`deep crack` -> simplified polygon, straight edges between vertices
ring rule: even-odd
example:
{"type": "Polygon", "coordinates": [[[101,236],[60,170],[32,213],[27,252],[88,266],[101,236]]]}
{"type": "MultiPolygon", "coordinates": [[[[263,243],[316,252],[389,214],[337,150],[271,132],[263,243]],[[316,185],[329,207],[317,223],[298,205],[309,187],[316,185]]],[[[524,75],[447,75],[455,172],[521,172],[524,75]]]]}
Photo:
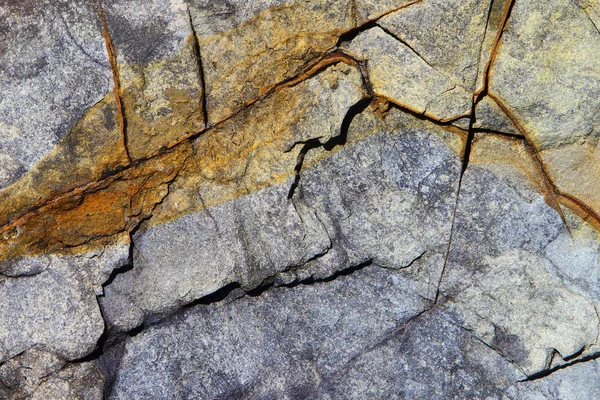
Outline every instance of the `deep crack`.
{"type": "Polygon", "coordinates": [[[208,112],[207,107],[207,93],[205,80],[205,76],[202,57],[199,43],[197,34],[194,26],[193,21],[191,14],[189,5],[188,4],[187,9],[192,37],[192,42],[193,46],[194,54],[198,68],[198,77],[202,92],[202,97],[201,101],[203,120],[205,128],[209,126],[208,112]]]}
{"type": "Polygon", "coordinates": [[[296,190],[300,183],[302,168],[306,154],[312,149],[322,147],[329,152],[337,146],[343,146],[346,142],[349,128],[354,118],[365,110],[371,102],[371,97],[365,97],[350,107],[347,112],[342,121],[339,134],[330,138],[327,142],[321,143],[319,139],[311,139],[305,142],[297,157],[297,162],[294,171],[295,173],[293,182],[288,193],[288,199],[292,199],[296,190]]]}

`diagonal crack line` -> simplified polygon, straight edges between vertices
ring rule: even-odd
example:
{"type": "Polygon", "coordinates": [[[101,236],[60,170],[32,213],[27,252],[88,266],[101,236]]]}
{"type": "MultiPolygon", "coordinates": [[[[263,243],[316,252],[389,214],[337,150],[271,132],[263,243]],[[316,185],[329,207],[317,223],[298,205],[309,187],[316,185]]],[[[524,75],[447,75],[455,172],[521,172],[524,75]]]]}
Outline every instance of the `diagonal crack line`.
{"type": "Polygon", "coordinates": [[[289,190],[287,198],[292,199],[296,190],[300,183],[302,166],[307,153],[312,149],[321,147],[330,152],[334,147],[344,145],[346,142],[349,128],[354,118],[368,107],[371,102],[371,97],[369,96],[360,100],[349,108],[342,122],[339,134],[331,138],[325,143],[321,143],[318,138],[308,140],[304,144],[298,155],[296,165],[294,169],[294,180],[289,190]]]}
{"type": "Polygon", "coordinates": [[[571,236],[572,238],[572,233],[561,208],[558,199],[559,196],[565,197],[578,205],[588,215],[592,217],[596,222],[600,224],[600,217],[581,201],[569,195],[562,194],[555,184],[547,170],[546,166],[540,156],[537,150],[531,141],[527,132],[521,125],[518,120],[509,109],[501,100],[491,93],[487,93],[488,97],[495,102],[502,111],[511,121],[517,130],[523,137],[523,142],[527,152],[538,167],[545,187],[548,195],[546,199],[550,206],[556,210],[559,214],[563,223],[571,236]]]}
{"type": "Polygon", "coordinates": [[[459,179],[456,199],[454,205],[450,231],[449,235],[448,244],[444,257],[444,261],[438,282],[434,299],[434,303],[438,303],[440,298],[441,290],[441,285],[445,275],[448,263],[448,261],[452,245],[453,236],[455,224],[456,215],[458,207],[459,201],[460,191],[463,175],[461,171],[461,175],[459,179]]]}
{"type": "Polygon", "coordinates": [[[502,37],[507,27],[509,19],[510,19],[515,0],[509,0],[505,5],[502,21],[499,27],[493,42],[489,57],[484,69],[484,75],[483,77],[484,81],[481,90],[475,93],[476,95],[476,102],[478,102],[488,93],[490,80],[491,68],[494,63],[501,43],[502,37]]]}
{"type": "Polygon", "coordinates": [[[467,332],[476,340],[497,354],[507,362],[512,365],[519,370],[519,371],[523,376],[527,376],[524,369],[521,365],[515,361],[511,359],[504,354],[498,349],[492,345],[488,343],[475,333],[474,330],[464,326],[451,321],[448,321],[453,325],[467,332]]]}
{"type": "Polygon", "coordinates": [[[89,60],[103,69],[107,67],[107,65],[98,60],[88,53],[85,49],[77,40],[73,35],[68,25],[64,15],[61,13],[59,15],[64,27],[66,35],[73,45],[75,45],[89,60]]]}
{"type": "Polygon", "coordinates": [[[497,0],[491,0],[488,9],[485,27],[483,36],[479,50],[478,54],[477,63],[477,78],[479,78],[480,74],[481,62],[482,54],[488,31],[491,17],[494,5],[497,0]]]}
{"type": "Polygon", "coordinates": [[[385,33],[394,39],[402,44],[406,47],[416,55],[427,65],[431,68],[439,73],[441,73],[428,61],[417,51],[409,44],[404,40],[391,31],[389,29],[382,25],[377,23],[376,26],[383,30],[385,33]]]}
{"type": "MultiPolygon", "coordinates": [[[[287,87],[291,87],[314,76],[324,69],[339,62],[343,62],[359,69],[364,82],[369,82],[365,61],[357,59],[335,46],[318,57],[312,59],[299,74],[285,79],[265,88],[262,94],[241,107],[219,121],[208,124],[204,129],[186,137],[182,140],[158,151],[154,154],[131,161],[127,167],[117,169],[111,174],[96,181],[92,181],[62,193],[53,198],[45,198],[32,206],[26,208],[21,213],[14,216],[0,227],[0,233],[8,230],[24,218],[43,209],[50,204],[55,203],[76,193],[85,193],[101,184],[109,182],[117,174],[161,155],[185,143],[192,141],[208,131],[225,123],[255,104],[260,102],[278,90],[287,87]]],[[[398,10],[414,4],[419,3],[423,0],[417,0],[400,7],[367,22],[362,26],[367,26],[377,19],[398,10]]],[[[120,114],[123,118],[122,127],[126,127],[122,105],[120,114]]],[[[447,125],[446,122],[428,119],[437,124],[447,125]]],[[[367,93],[372,94],[372,88],[367,83],[366,87],[367,93]]],[[[340,38],[356,30],[354,29],[340,35],[340,38]]],[[[105,41],[112,43],[109,36],[105,36],[105,41]]],[[[120,96],[116,96],[117,103],[121,105],[120,96]]],[[[118,69],[113,68],[113,74],[118,74],[118,69]]],[[[111,52],[114,56],[114,47],[110,46],[111,52]]],[[[116,68],[116,57],[108,60],[113,60],[116,68]]],[[[401,109],[407,109],[403,105],[398,105],[401,109]]],[[[412,114],[412,110],[407,110],[412,114]]],[[[93,8],[98,11],[97,7],[93,8]]]]}
{"type": "Polygon", "coordinates": [[[592,24],[597,32],[600,34],[600,30],[599,28],[591,17],[587,10],[588,7],[581,7],[580,5],[581,10],[585,13],[588,19],[592,24]]]}
{"type": "MultiPolygon", "coordinates": [[[[340,35],[336,44],[334,48],[340,47],[342,43],[350,41],[356,37],[359,34],[376,26],[377,26],[377,21],[391,14],[413,5],[418,4],[423,2],[423,0],[416,0],[403,4],[400,6],[387,11],[365,21],[360,25],[358,25],[351,29],[345,32],[340,35]]],[[[352,4],[356,1],[352,0],[352,4]]]]}
{"type": "Polygon", "coordinates": [[[106,48],[113,77],[113,90],[117,109],[120,128],[120,132],[123,146],[129,165],[133,164],[128,149],[127,127],[122,98],[122,90],[120,84],[120,78],[116,55],[111,35],[108,27],[108,23],[103,10],[101,0],[97,0],[95,4],[91,4],[101,21],[103,26],[103,34],[106,48]]]}
{"type": "Polygon", "coordinates": [[[526,382],[538,380],[547,377],[555,372],[569,367],[578,364],[590,361],[596,360],[600,358],[600,352],[596,352],[566,363],[547,369],[528,375],[526,375],[527,377],[517,382],[526,382]]]}
{"type": "Polygon", "coordinates": [[[187,10],[192,37],[192,40],[194,55],[196,59],[198,70],[198,78],[201,86],[202,94],[202,111],[205,129],[209,124],[207,105],[207,96],[205,76],[202,57],[199,43],[198,38],[193,22],[189,5],[188,3],[187,10]]]}
{"type": "Polygon", "coordinates": [[[406,47],[411,51],[418,57],[429,67],[435,71],[439,74],[443,76],[455,86],[447,90],[448,91],[455,89],[459,85],[445,73],[439,70],[434,66],[425,58],[413,47],[407,42],[388,29],[388,28],[376,22],[375,25],[384,31],[388,35],[406,47]]]}
{"type": "MultiPolygon", "coordinates": [[[[331,282],[343,276],[348,276],[365,268],[375,266],[372,259],[368,259],[365,261],[356,265],[352,265],[348,267],[334,272],[329,276],[322,278],[317,278],[311,277],[301,280],[279,285],[275,285],[273,282],[262,285],[254,289],[246,291],[246,294],[252,297],[259,296],[267,290],[273,287],[282,287],[290,289],[300,286],[308,286],[321,283],[326,283],[331,282]]],[[[274,278],[274,276],[269,278],[274,278]]]]}
{"type": "Polygon", "coordinates": [[[423,317],[428,313],[436,311],[440,306],[440,304],[435,304],[422,310],[403,321],[395,327],[379,341],[353,355],[346,363],[346,365],[357,362],[362,356],[371,352],[385,345],[399,336],[402,338],[406,335],[411,324],[423,317]]]}
{"type": "Polygon", "coordinates": [[[441,292],[441,285],[447,269],[452,243],[455,227],[456,216],[458,208],[463,178],[469,163],[472,144],[474,137],[474,131],[473,126],[476,119],[475,111],[476,103],[476,97],[474,94],[472,101],[472,106],[469,124],[469,129],[462,156],[460,174],[458,184],[456,197],[453,212],[447,249],[444,257],[444,261],[437,286],[434,301],[436,305],[439,300],[441,292]]]}
{"type": "MultiPolygon", "coordinates": [[[[166,182],[167,186],[167,193],[155,203],[150,213],[139,221],[129,232],[129,236],[130,242],[127,263],[120,267],[113,269],[107,279],[102,285],[103,289],[111,284],[118,275],[125,273],[134,269],[134,254],[135,244],[133,239],[136,232],[140,229],[144,222],[152,218],[153,214],[157,207],[161,205],[170,194],[170,186],[177,178],[181,170],[191,155],[189,155],[184,161],[181,168],[172,179],[166,182]]],[[[99,300],[102,295],[96,297],[101,315],[104,325],[104,329],[102,334],[98,340],[96,347],[91,353],[78,359],[72,361],[72,363],[79,363],[91,361],[98,359],[104,352],[108,342],[110,335],[106,318],[104,314],[104,310],[99,300]]],[[[135,288],[131,294],[135,296],[135,288]]]]}
{"type": "Polygon", "coordinates": [[[441,127],[446,129],[451,127],[458,130],[463,134],[469,131],[452,124],[461,119],[466,117],[470,117],[470,112],[466,114],[456,116],[446,120],[444,119],[437,119],[429,115],[424,114],[408,106],[409,105],[402,104],[391,98],[376,94],[374,97],[377,100],[383,101],[387,103],[391,106],[420,120],[425,120],[437,125],[441,127]]]}
{"type": "Polygon", "coordinates": [[[263,283],[252,289],[244,290],[238,282],[231,282],[211,293],[201,297],[169,313],[163,314],[159,316],[154,316],[151,322],[145,321],[140,325],[126,332],[117,333],[118,336],[113,338],[108,337],[102,338],[101,345],[92,353],[72,362],[84,362],[99,358],[107,349],[122,342],[128,336],[136,336],[148,328],[158,325],[166,323],[183,314],[192,308],[199,306],[206,306],[220,304],[229,304],[244,297],[256,298],[260,296],[268,290],[274,288],[280,288],[291,289],[300,286],[308,286],[316,284],[331,282],[341,277],[348,276],[363,269],[376,266],[370,259],[360,264],[351,266],[335,272],[327,277],[318,279],[308,278],[300,281],[296,281],[288,284],[276,285],[272,282],[263,283]]]}
{"type": "Polygon", "coordinates": [[[317,60],[311,63],[300,73],[271,86],[266,92],[248,104],[243,106],[218,122],[212,123],[204,129],[186,137],[182,140],[158,151],[150,156],[139,158],[131,162],[127,167],[119,169],[99,180],[92,181],[64,192],[53,198],[45,198],[33,206],[27,208],[21,213],[13,217],[4,224],[0,226],[0,234],[19,223],[22,219],[27,217],[75,194],[84,194],[94,190],[96,188],[109,183],[113,180],[118,179],[118,174],[122,173],[143,163],[165,154],[170,151],[192,141],[208,131],[222,125],[226,122],[254,105],[259,103],[278,90],[288,87],[294,86],[303,81],[312,77],[332,65],[343,62],[355,68],[362,62],[347,54],[342,51],[334,50],[324,54],[317,60]]]}
{"type": "Polygon", "coordinates": [[[510,139],[522,141],[523,140],[523,136],[521,134],[506,132],[490,128],[475,128],[473,129],[474,133],[478,133],[494,135],[510,139]]]}

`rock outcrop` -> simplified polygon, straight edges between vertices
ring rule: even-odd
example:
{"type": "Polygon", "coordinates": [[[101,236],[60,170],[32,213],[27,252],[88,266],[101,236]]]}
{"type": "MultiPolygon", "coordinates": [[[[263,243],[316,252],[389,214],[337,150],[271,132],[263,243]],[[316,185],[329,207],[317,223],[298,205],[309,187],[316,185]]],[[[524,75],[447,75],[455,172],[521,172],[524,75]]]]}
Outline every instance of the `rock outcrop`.
{"type": "Polygon", "coordinates": [[[0,399],[379,398],[594,399],[600,397],[600,36],[600,5],[594,0],[386,0],[382,1],[294,0],[211,1],[205,0],[0,1],[0,324],[0,399]]]}

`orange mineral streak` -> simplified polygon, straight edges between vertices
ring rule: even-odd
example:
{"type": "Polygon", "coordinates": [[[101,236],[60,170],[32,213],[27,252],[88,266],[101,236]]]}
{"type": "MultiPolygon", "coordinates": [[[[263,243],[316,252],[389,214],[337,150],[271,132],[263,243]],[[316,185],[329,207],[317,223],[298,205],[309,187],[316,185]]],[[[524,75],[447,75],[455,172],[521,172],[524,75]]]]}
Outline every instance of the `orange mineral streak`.
{"type": "Polygon", "coordinates": [[[564,206],[571,210],[581,219],[589,224],[595,229],[600,232],[600,216],[596,213],[590,208],[586,205],[574,197],[568,194],[561,194],[558,199],[559,203],[564,206]]]}
{"type": "Polygon", "coordinates": [[[341,54],[325,55],[317,64],[308,67],[297,77],[271,90],[271,94],[244,108],[224,121],[192,137],[188,135],[170,148],[155,148],[153,155],[125,167],[123,153],[118,153],[118,135],[110,134],[112,146],[105,146],[97,129],[103,124],[111,126],[105,117],[115,110],[110,95],[91,109],[77,126],[40,164],[49,167],[34,170],[0,194],[0,213],[3,225],[0,229],[0,261],[23,255],[33,256],[49,252],[71,254],[104,245],[115,234],[129,232],[154,213],[155,206],[163,201],[171,186],[178,188],[170,205],[157,215],[154,223],[166,222],[202,207],[216,204],[279,182],[293,176],[299,145],[292,151],[295,141],[292,128],[305,114],[310,105],[307,88],[303,89],[303,97],[299,98],[293,88],[302,82],[337,64],[344,65],[352,71],[355,61],[341,54]],[[106,160],[104,167],[96,170],[73,169],[73,164],[65,163],[70,154],[80,154],[74,146],[82,146],[81,160],[77,159],[80,167],[87,161],[90,168],[103,164],[97,160],[106,160]],[[36,183],[44,186],[42,191],[36,191],[36,183]],[[206,199],[206,203],[198,198],[200,192],[206,199]],[[119,162],[108,162],[117,155],[119,162]],[[53,184],[43,185],[48,180],[53,184]]]}
{"type": "Polygon", "coordinates": [[[562,204],[570,208],[573,206],[576,214],[581,215],[586,214],[586,220],[590,219],[595,221],[594,225],[598,225],[600,221],[597,214],[580,200],[569,194],[563,193],[559,190],[534,144],[532,139],[533,135],[525,129],[524,125],[499,98],[489,91],[492,70],[496,61],[502,43],[503,35],[508,27],[512,9],[514,5],[515,0],[506,0],[504,4],[504,8],[500,26],[496,33],[490,53],[489,59],[485,66],[483,85],[481,89],[476,93],[477,101],[487,95],[502,111],[510,120],[516,129],[523,137],[522,141],[524,148],[536,165],[539,172],[538,175],[540,179],[542,192],[547,203],[558,212],[566,227],[570,232],[570,229],[560,205],[562,204]]]}
{"type": "MultiPolygon", "coordinates": [[[[491,70],[495,62],[502,43],[502,36],[507,28],[513,6],[514,6],[514,0],[503,0],[504,4],[501,17],[499,21],[488,21],[488,24],[497,25],[497,27],[490,51],[489,57],[484,67],[483,74],[483,83],[480,89],[475,93],[476,97],[487,92],[489,88],[490,77],[491,75],[491,70]]],[[[491,15],[489,16],[497,18],[497,15],[491,15]]]]}
{"type": "Polygon", "coordinates": [[[538,163],[532,158],[530,153],[527,149],[523,138],[499,135],[490,133],[476,133],[474,137],[470,157],[470,163],[483,166],[488,166],[495,169],[497,175],[501,175],[499,171],[504,171],[505,178],[510,179],[514,179],[518,182],[527,186],[531,191],[535,192],[544,193],[547,188],[544,184],[544,179],[538,163]]]}
{"type": "MultiPolygon", "coordinates": [[[[52,202],[58,202],[74,193],[84,192],[99,181],[124,169],[129,165],[129,160],[123,150],[119,128],[115,116],[119,115],[114,96],[107,95],[104,99],[92,107],[75,125],[62,141],[30,171],[18,181],[0,192],[0,233],[8,229],[20,219],[52,202]]],[[[138,159],[130,166],[134,167],[141,161],[153,158],[165,151],[191,140],[204,132],[204,128],[194,131],[189,130],[194,126],[184,125],[191,121],[195,124],[201,121],[202,111],[198,109],[190,110],[190,104],[201,104],[196,94],[191,98],[180,92],[167,89],[166,94],[172,97],[173,114],[181,116],[176,120],[156,121],[162,127],[161,134],[145,134],[148,124],[138,116],[131,116],[132,124],[137,129],[133,134],[134,142],[140,142],[146,145],[144,157],[138,159]],[[151,137],[147,141],[138,137],[151,137]]],[[[243,106],[213,126],[217,127],[237,115],[249,111],[251,105],[264,99],[283,88],[293,86],[304,80],[314,76],[329,66],[341,62],[351,65],[356,64],[353,59],[340,53],[334,52],[323,56],[316,63],[308,65],[298,76],[271,88],[266,94],[243,106]]],[[[126,94],[126,99],[133,95],[126,94]]]]}
{"type": "Polygon", "coordinates": [[[115,51],[110,33],[108,28],[108,24],[104,14],[101,1],[98,0],[94,7],[95,10],[102,22],[103,28],[103,35],[111,69],[113,78],[113,90],[118,113],[117,114],[119,122],[122,144],[129,163],[131,163],[131,160],[127,146],[126,126],[125,115],[122,100],[122,95],[119,72],[115,51]]]}
{"type": "Polygon", "coordinates": [[[560,204],[572,209],[579,216],[585,215],[584,219],[594,226],[600,226],[600,217],[592,208],[576,197],[569,193],[564,192],[559,189],[548,170],[548,168],[530,139],[532,135],[525,129],[523,124],[519,120],[502,101],[489,92],[488,95],[502,110],[511,121],[519,133],[524,137],[523,142],[526,149],[532,158],[538,166],[542,179],[545,188],[544,192],[547,203],[557,210],[567,227],[566,219],[562,210],[560,204]]]}
{"type": "MultiPolygon", "coordinates": [[[[330,51],[313,58],[295,75],[265,86],[250,100],[245,102],[205,129],[198,89],[188,93],[179,89],[168,88],[164,93],[174,114],[182,118],[147,121],[133,112],[136,104],[143,104],[145,94],[136,89],[135,82],[124,79],[126,72],[131,76],[144,76],[144,66],[133,67],[122,65],[120,78],[106,20],[99,3],[97,11],[103,22],[103,30],[116,90],[90,109],[53,151],[20,180],[0,193],[0,262],[17,256],[49,253],[74,254],[99,248],[111,242],[114,235],[128,233],[150,218],[149,224],[164,223],[184,215],[284,181],[292,177],[303,138],[295,130],[300,120],[310,121],[311,91],[307,90],[299,94],[293,91],[309,79],[336,68],[344,74],[358,71],[362,77],[364,97],[372,97],[374,112],[382,116],[384,99],[373,97],[363,63],[338,50],[330,51]],[[129,138],[125,136],[126,118],[130,123],[129,138]],[[165,130],[154,129],[156,123],[164,123],[165,130]],[[129,144],[133,157],[132,161],[125,144],[129,144]]],[[[560,194],[561,203],[583,211],[598,223],[598,217],[576,199],[560,194]]],[[[447,122],[434,121],[444,129],[459,134],[464,143],[466,133],[447,122]]],[[[310,167],[332,153],[337,149],[308,158],[303,167],[310,167]]],[[[192,47],[188,46],[184,50],[193,58],[192,47]]],[[[556,189],[552,189],[553,198],[556,203],[556,189]]],[[[334,87],[336,83],[334,78],[330,83],[334,87]]]]}
{"type": "Polygon", "coordinates": [[[111,176],[60,196],[10,224],[3,227],[0,233],[0,261],[23,255],[31,256],[49,252],[75,253],[86,251],[110,241],[110,236],[133,229],[142,220],[149,217],[157,204],[167,195],[169,184],[174,180],[185,161],[191,155],[191,146],[186,142],[177,148],[145,161],[111,176]]]}
{"type": "Polygon", "coordinates": [[[118,125],[115,118],[117,111],[113,96],[105,96],[105,98],[90,109],[74,126],[55,148],[18,181],[0,192],[0,233],[28,214],[50,203],[60,202],[63,197],[76,193],[82,193],[105,178],[112,175],[126,167],[129,163],[122,146],[118,125]]]}

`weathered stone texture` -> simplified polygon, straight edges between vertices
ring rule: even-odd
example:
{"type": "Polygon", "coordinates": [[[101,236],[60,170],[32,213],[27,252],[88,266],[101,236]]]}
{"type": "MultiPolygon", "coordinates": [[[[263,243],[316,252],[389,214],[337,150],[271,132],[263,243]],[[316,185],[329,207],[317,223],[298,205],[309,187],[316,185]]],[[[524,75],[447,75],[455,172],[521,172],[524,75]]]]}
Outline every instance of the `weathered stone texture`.
{"type": "Polygon", "coordinates": [[[600,6],[592,0],[387,0],[383,1],[293,0],[186,0],[0,1],[0,399],[301,398],[332,399],[398,398],[591,399],[599,398],[600,312],[600,171],[598,123],[600,104],[600,6]]]}

